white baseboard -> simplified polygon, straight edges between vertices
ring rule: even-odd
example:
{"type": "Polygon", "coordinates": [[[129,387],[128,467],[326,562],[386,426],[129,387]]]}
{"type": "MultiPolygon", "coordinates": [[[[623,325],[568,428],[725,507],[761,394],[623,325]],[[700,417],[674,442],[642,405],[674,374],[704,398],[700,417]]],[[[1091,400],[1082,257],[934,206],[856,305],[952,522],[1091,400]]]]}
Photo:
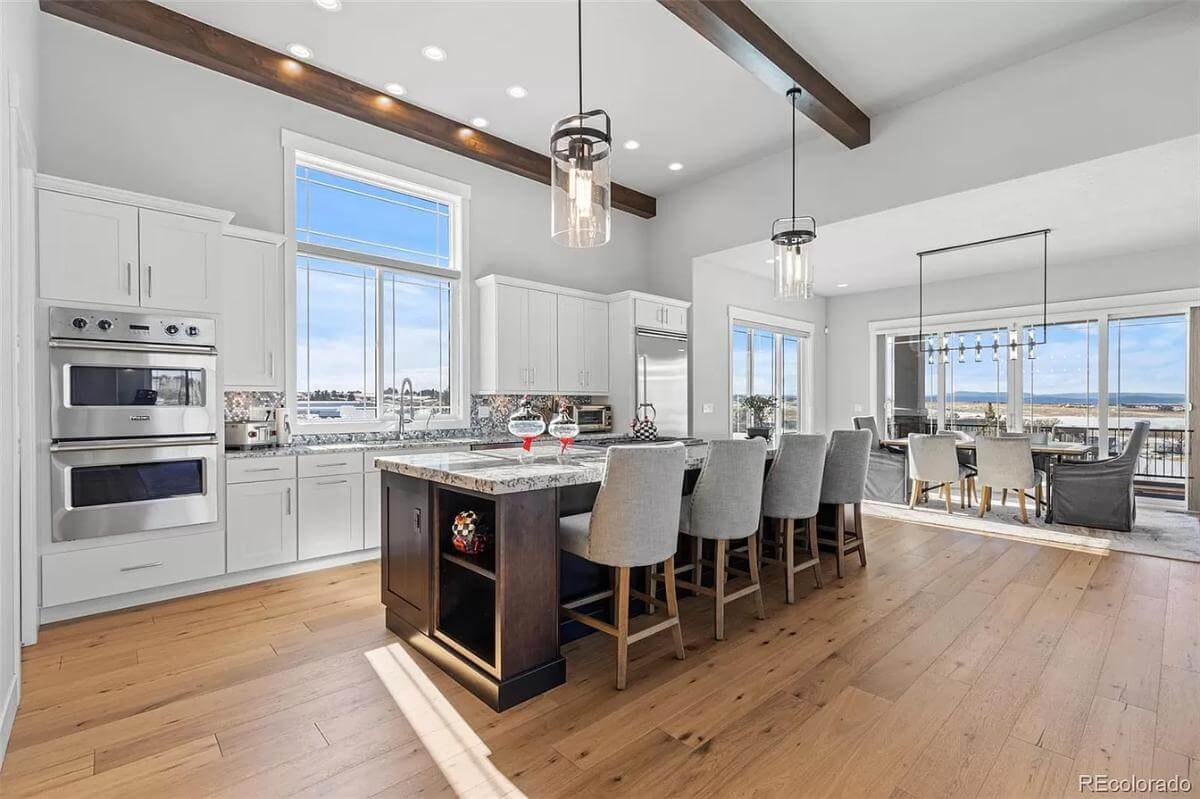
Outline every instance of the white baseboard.
{"type": "Polygon", "coordinates": [[[40,624],[44,624],[128,608],[206,592],[369,560],[380,558],[380,548],[359,551],[228,574],[69,604],[40,609],[40,624]]]}
{"type": "Polygon", "coordinates": [[[4,693],[3,704],[0,708],[0,766],[2,766],[5,756],[19,701],[19,672],[13,678],[4,693]]]}

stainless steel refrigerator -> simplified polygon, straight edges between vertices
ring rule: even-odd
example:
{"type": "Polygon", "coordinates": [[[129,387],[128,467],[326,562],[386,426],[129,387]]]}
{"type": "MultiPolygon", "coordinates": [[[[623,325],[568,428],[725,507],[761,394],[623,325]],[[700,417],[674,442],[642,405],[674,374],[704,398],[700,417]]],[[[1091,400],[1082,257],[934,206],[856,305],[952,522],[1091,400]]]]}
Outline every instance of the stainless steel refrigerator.
{"type": "Polygon", "coordinates": [[[651,414],[655,419],[660,437],[684,437],[689,435],[688,372],[688,336],[639,329],[636,336],[635,389],[637,411],[639,418],[645,409],[641,406],[648,404],[653,407],[651,414]]]}

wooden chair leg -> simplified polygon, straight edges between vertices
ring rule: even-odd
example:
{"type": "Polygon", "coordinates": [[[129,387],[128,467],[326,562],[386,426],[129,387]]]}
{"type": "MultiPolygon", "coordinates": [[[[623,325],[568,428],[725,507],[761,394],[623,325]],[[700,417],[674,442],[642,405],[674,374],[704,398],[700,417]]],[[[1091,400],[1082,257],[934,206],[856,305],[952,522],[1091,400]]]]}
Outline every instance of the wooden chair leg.
{"type": "Polygon", "coordinates": [[[818,562],[813,569],[816,587],[823,588],[823,577],[821,567],[819,561],[819,553],[817,523],[815,516],[808,519],[807,524],[807,531],[810,553],[811,558],[818,560],[818,562]]]}
{"type": "MultiPolygon", "coordinates": [[[[761,620],[766,618],[765,606],[760,579],[758,560],[758,549],[755,535],[751,535],[748,539],[750,580],[757,588],[755,595],[757,610],[756,617],[761,620]]],[[[789,570],[789,577],[792,576],[789,570]]]]}
{"type": "Polygon", "coordinates": [[[1043,486],[1040,480],[1035,489],[1035,515],[1040,518],[1042,514],[1043,498],[1043,486]]]}
{"type": "Polygon", "coordinates": [[[981,518],[984,516],[991,498],[991,487],[986,485],[982,489],[982,493],[979,502],[979,515],[981,518]]]}
{"type": "Polygon", "coordinates": [[[943,492],[947,513],[952,515],[953,509],[951,486],[951,482],[945,482],[943,485],[943,492]]]}
{"type": "Polygon", "coordinates": [[[1017,493],[1019,504],[1020,516],[1023,524],[1028,525],[1029,522],[1027,512],[1025,491],[1022,489],[1014,489],[1017,493]]]}
{"type": "MultiPolygon", "coordinates": [[[[656,596],[655,585],[655,566],[652,565],[645,568],[645,577],[646,593],[651,597],[656,596]]],[[[656,606],[654,602],[645,602],[647,615],[654,615],[656,612],[656,606]]]]}
{"type": "Polygon", "coordinates": [[[617,645],[617,665],[616,686],[617,690],[623,690],[626,684],[628,656],[629,612],[630,575],[630,567],[618,567],[617,574],[616,609],[617,645]]]}
{"type": "Polygon", "coordinates": [[[863,535],[863,528],[861,507],[861,503],[854,503],[853,507],[854,523],[854,527],[858,545],[858,553],[861,566],[865,567],[867,563],[865,552],[865,541],[863,535]]]}
{"type": "Polygon", "coordinates": [[[843,577],[844,571],[845,549],[845,506],[839,503],[836,507],[836,537],[835,541],[836,555],[836,571],[839,579],[843,577]]]}
{"type": "MultiPolygon", "coordinates": [[[[703,544],[702,539],[698,536],[692,536],[693,542],[692,551],[693,559],[692,582],[697,587],[702,585],[702,554],[703,544]]],[[[693,596],[699,596],[701,591],[693,589],[693,596]]]]}
{"type": "Polygon", "coordinates": [[[785,600],[787,604],[795,604],[795,577],[794,573],[795,557],[794,553],[795,533],[795,520],[788,518],[785,522],[785,600]]]}
{"type": "Polygon", "coordinates": [[[914,509],[919,497],[921,494],[922,481],[918,480],[913,480],[911,495],[909,505],[909,509],[914,509]]]}
{"type": "Polygon", "coordinates": [[[672,556],[664,561],[664,576],[667,610],[667,615],[677,620],[672,630],[676,652],[676,658],[682,661],[685,657],[685,652],[679,615],[676,592],[674,560],[672,556]]]}
{"type": "Polygon", "coordinates": [[[967,491],[967,484],[965,479],[963,479],[958,481],[958,487],[960,494],[959,505],[960,509],[966,509],[967,491]]]}
{"type": "Polygon", "coordinates": [[[726,573],[724,568],[726,547],[727,542],[723,539],[716,539],[715,544],[714,568],[715,612],[715,627],[714,632],[716,640],[724,640],[724,629],[725,591],[726,573]]]}

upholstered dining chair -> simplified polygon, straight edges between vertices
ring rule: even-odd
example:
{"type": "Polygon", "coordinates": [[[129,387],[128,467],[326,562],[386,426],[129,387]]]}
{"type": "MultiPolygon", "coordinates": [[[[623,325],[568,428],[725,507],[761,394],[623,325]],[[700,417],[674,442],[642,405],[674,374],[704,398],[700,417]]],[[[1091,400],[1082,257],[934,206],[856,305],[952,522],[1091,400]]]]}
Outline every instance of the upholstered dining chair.
{"type": "Polygon", "coordinates": [[[871,434],[869,430],[833,430],[826,454],[821,486],[820,504],[835,506],[835,539],[821,539],[820,543],[832,544],[835,549],[838,578],[843,577],[845,556],[857,550],[862,567],[866,565],[861,508],[864,497],[871,447],[871,434]],[[854,525],[853,530],[847,530],[845,514],[847,504],[853,507],[854,525]]]}
{"type": "Polygon", "coordinates": [[[1021,519],[1024,524],[1028,524],[1025,490],[1038,489],[1037,500],[1040,508],[1040,486],[1045,474],[1034,468],[1030,441],[1028,437],[982,437],[976,439],[977,465],[978,473],[976,478],[983,491],[979,505],[981,518],[991,507],[992,493],[995,488],[1015,490],[1018,496],[1021,519]]]}
{"type": "Polygon", "coordinates": [[[947,513],[953,514],[952,485],[959,482],[965,497],[967,480],[973,479],[972,471],[959,463],[956,437],[943,435],[909,434],[908,441],[909,473],[913,481],[909,509],[914,508],[920,495],[927,490],[930,483],[941,484],[947,513]]]}
{"type": "Polygon", "coordinates": [[[758,534],[762,502],[767,441],[761,438],[737,440],[716,440],[709,443],[707,456],[692,493],[684,498],[679,509],[679,532],[694,537],[691,581],[678,580],[679,586],[715,597],[714,633],[717,641],[725,638],[724,610],[726,604],[749,595],[755,595],[758,619],[766,618],[759,576],[758,534]],[[727,562],[730,542],[744,540],[748,546],[749,584],[731,592],[727,590],[727,562]],[[714,541],[713,588],[703,586],[703,540],[714,541]]]}
{"type": "Polygon", "coordinates": [[[868,430],[871,435],[867,480],[864,492],[865,497],[872,500],[899,504],[908,500],[907,454],[900,449],[887,447],[882,444],[875,416],[854,416],[851,421],[855,430],[868,430]]]}
{"type": "Polygon", "coordinates": [[[1069,461],[1053,464],[1051,471],[1050,507],[1047,513],[1047,522],[1076,525],[1127,532],[1131,531],[1136,521],[1136,506],[1134,482],[1138,459],[1149,431],[1150,422],[1142,421],[1135,424],[1122,452],[1117,457],[1098,461],[1069,461]]]}
{"type": "Polygon", "coordinates": [[[795,603],[795,573],[812,568],[816,587],[822,587],[821,568],[818,551],[817,520],[825,458],[826,440],[824,436],[789,433],[780,437],[778,450],[767,476],[763,489],[762,512],[765,528],[767,519],[782,525],[782,535],[775,539],[775,561],[785,566],[785,597],[788,604],[795,603]],[[806,558],[796,564],[795,533],[797,522],[803,524],[806,558]]]}
{"type": "Polygon", "coordinates": [[[682,494],[686,447],[681,442],[668,445],[638,445],[610,447],[607,454],[606,472],[591,512],[566,516],[559,520],[560,545],[564,550],[592,562],[615,567],[615,620],[611,624],[579,612],[576,608],[614,594],[612,590],[561,605],[562,614],[617,638],[616,689],[625,688],[629,645],[658,632],[671,630],[678,660],[685,657],[677,603],[674,564],[679,528],[679,504],[675,498],[682,494]],[[632,634],[629,630],[629,602],[631,593],[646,602],[659,603],[658,599],[630,589],[630,569],[661,563],[664,573],[666,618],[632,634]]]}
{"type": "MultiPolygon", "coordinates": [[[[960,485],[960,507],[971,508],[976,489],[974,477],[976,473],[974,451],[970,449],[958,449],[957,454],[957,459],[960,465],[965,467],[967,473],[960,485]]],[[[939,430],[936,435],[954,438],[958,442],[974,443],[974,437],[962,430],[939,430]]]]}

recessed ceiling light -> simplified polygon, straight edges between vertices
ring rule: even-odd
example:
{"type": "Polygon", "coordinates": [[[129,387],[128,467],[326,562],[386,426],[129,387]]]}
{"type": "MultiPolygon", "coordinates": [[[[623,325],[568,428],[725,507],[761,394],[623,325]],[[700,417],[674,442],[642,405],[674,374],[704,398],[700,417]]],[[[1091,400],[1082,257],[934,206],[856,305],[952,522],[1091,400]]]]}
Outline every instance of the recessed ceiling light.
{"type": "Polygon", "coordinates": [[[445,60],[447,56],[446,52],[441,48],[434,45],[428,45],[423,48],[421,52],[424,57],[432,61],[440,62],[445,60]]]}
{"type": "Polygon", "coordinates": [[[305,60],[310,59],[313,55],[312,49],[302,44],[296,43],[288,44],[287,50],[294,57],[305,60]]]}
{"type": "Polygon", "coordinates": [[[486,118],[480,117],[474,117],[471,121],[472,126],[476,128],[485,128],[489,126],[489,122],[486,118]]]}
{"type": "Polygon", "coordinates": [[[627,150],[637,150],[640,146],[640,142],[631,139],[624,142],[623,146],[627,150]]]}
{"type": "Polygon", "coordinates": [[[838,288],[844,288],[848,287],[849,283],[839,283],[835,285],[838,288]]]}
{"type": "Polygon", "coordinates": [[[672,171],[679,171],[683,169],[683,164],[679,162],[673,162],[668,165],[668,169],[672,171]]]}
{"type": "Polygon", "coordinates": [[[401,96],[406,93],[406,89],[402,85],[392,82],[385,85],[385,90],[390,94],[397,96],[401,96]]]}
{"type": "Polygon", "coordinates": [[[313,0],[314,3],[320,8],[327,11],[339,11],[342,7],[342,0],[313,0]]]}
{"type": "Polygon", "coordinates": [[[527,96],[527,90],[523,87],[519,85],[513,85],[507,88],[506,93],[512,98],[517,99],[521,99],[527,96]]]}

